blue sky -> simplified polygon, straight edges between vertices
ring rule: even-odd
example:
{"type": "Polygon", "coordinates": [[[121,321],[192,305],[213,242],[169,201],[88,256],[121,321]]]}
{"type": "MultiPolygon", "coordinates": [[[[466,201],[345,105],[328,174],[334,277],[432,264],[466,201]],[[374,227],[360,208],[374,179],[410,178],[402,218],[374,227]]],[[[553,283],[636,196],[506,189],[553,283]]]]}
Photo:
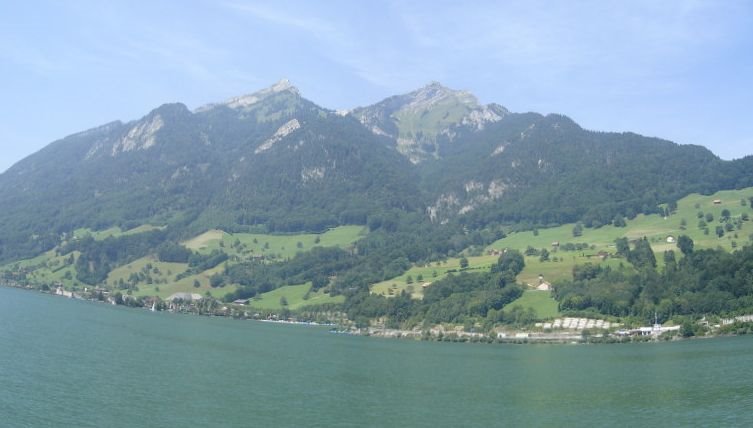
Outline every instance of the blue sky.
{"type": "Polygon", "coordinates": [[[565,113],[589,130],[632,131],[681,143],[704,145],[726,160],[753,153],[753,1],[734,1],[452,1],[354,1],[256,2],[239,0],[217,1],[67,1],[3,2],[0,6],[0,87],[5,100],[0,106],[0,171],[58,138],[117,119],[135,120],[165,102],[183,102],[190,108],[261,89],[284,77],[290,79],[308,99],[334,110],[371,104],[391,95],[408,92],[436,80],[452,88],[470,90],[484,103],[495,102],[517,112],[565,113]]]}

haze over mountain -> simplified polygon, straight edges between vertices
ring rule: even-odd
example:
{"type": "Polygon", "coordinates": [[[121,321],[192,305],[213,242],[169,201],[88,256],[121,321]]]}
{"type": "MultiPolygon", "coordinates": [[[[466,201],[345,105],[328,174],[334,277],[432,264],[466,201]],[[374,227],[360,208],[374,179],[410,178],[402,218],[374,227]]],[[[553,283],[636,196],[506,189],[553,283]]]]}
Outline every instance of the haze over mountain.
{"type": "Polygon", "coordinates": [[[473,230],[507,222],[546,225],[582,220],[590,227],[608,223],[615,217],[655,211],[658,205],[688,194],[753,185],[753,178],[746,170],[752,158],[724,162],[703,147],[682,145],[629,133],[598,133],[584,130],[566,116],[514,113],[497,104],[481,105],[471,93],[453,90],[436,83],[344,114],[323,108],[302,97],[296,88],[284,80],[264,90],[191,110],[182,104],[164,104],[137,121],[114,122],[58,140],[20,162],[0,176],[0,260],[32,255],[55,245],[65,233],[80,227],[100,229],[115,225],[126,228],[143,224],[168,225],[179,236],[214,228],[279,232],[318,231],[340,224],[367,224],[371,219],[393,213],[412,213],[435,223],[460,222],[473,230]]]}

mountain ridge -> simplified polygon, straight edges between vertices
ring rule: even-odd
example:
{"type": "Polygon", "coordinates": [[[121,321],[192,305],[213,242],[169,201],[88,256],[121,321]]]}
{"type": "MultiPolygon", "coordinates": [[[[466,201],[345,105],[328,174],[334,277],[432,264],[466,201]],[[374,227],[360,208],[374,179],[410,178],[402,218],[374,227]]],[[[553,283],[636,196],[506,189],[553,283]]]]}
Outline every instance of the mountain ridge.
{"type": "Polygon", "coordinates": [[[604,133],[584,130],[569,117],[555,114],[514,113],[496,104],[481,105],[470,92],[452,90],[435,82],[411,92],[355,109],[344,115],[309,101],[286,79],[259,91],[191,110],[182,103],[162,104],[139,119],[126,122],[116,121],[59,139],[0,174],[0,203],[5,209],[0,216],[0,260],[8,260],[50,248],[63,234],[79,227],[106,228],[115,225],[127,228],[142,224],[175,225],[177,235],[220,227],[230,230],[257,228],[272,232],[319,231],[341,224],[366,224],[373,219],[415,214],[435,223],[459,222],[474,231],[501,224],[560,224],[580,220],[595,228],[618,217],[658,211],[658,205],[692,192],[706,192],[753,185],[747,169],[753,156],[739,161],[722,161],[705,148],[679,145],[630,133],[604,133]]]}

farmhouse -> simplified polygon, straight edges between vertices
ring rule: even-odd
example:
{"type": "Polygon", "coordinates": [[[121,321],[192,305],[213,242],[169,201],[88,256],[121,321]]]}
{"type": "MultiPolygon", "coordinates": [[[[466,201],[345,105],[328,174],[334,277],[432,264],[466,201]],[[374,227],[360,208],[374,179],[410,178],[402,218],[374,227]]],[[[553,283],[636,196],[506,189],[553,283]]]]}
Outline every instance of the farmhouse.
{"type": "Polygon", "coordinates": [[[713,202],[714,205],[720,205],[722,202],[722,200],[720,199],[714,199],[713,202]]]}

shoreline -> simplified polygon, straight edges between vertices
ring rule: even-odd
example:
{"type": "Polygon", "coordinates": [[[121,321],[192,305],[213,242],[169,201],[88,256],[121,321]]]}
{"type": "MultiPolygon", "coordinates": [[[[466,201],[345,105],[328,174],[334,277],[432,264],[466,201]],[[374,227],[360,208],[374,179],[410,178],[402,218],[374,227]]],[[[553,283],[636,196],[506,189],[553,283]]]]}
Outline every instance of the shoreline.
{"type": "MultiPolygon", "coordinates": [[[[170,308],[152,309],[142,305],[116,304],[110,301],[84,297],[70,292],[64,295],[59,294],[52,290],[43,290],[29,285],[13,284],[2,282],[0,287],[11,288],[59,297],[108,305],[122,306],[147,311],[210,317],[220,317],[233,319],[255,321],[264,323],[322,327],[331,327],[328,333],[389,339],[460,343],[533,345],[538,344],[576,345],[673,342],[696,339],[710,339],[718,337],[740,336],[753,333],[753,328],[749,328],[740,333],[713,333],[700,336],[684,337],[678,334],[666,334],[639,336],[620,336],[606,331],[600,334],[585,334],[581,331],[542,332],[526,330],[508,330],[504,333],[497,332],[491,333],[467,332],[460,329],[446,330],[441,326],[436,326],[430,329],[390,329],[382,327],[374,327],[358,328],[351,325],[345,325],[330,320],[321,322],[312,320],[280,319],[276,314],[270,313],[267,317],[249,316],[248,312],[256,309],[249,307],[241,313],[238,308],[229,308],[227,304],[213,311],[191,310],[184,306],[170,308]]],[[[737,324],[726,324],[730,326],[752,324],[753,322],[741,322],[737,324]]]]}

